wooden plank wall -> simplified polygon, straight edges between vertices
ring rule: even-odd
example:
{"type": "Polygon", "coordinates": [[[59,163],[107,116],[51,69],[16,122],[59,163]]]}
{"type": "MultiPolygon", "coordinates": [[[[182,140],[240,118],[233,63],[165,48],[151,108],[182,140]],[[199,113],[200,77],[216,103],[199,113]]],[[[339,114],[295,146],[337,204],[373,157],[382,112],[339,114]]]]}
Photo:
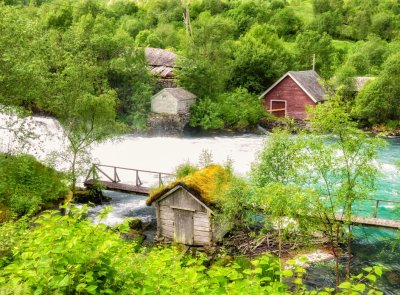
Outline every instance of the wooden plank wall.
{"type": "Polygon", "coordinates": [[[210,220],[207,213],[199,212],[195,212],[193,216],[194,226],[194,244],[197,245],[208,245],[211,241],[212,236],[211,231],[210,220]]]}
{"type": "Polygon", "coordinates": [[[159,235],[168,241],[172,241],[174,238],[174,227],[175,215],[174,210],[187,210],[193,212],[193,223],[194,245],[209,245],[212,241],[212,233],[210,221],[210,215],[207,211],[207,209],[198,202],[184,189],[179,189],[170,195],[158,202],[157,206],[159,206],[159,215],[158,219],[159,235]]]}
{"type": "Polygon", "coordinates": [[[173,240],[174,234],[174,214],[173,210],[169,206],[165,206],[161,204],[160,205],[160,224],[158,225],[160,228],[160,235],[167,238],[167,240],[173,240]]]}

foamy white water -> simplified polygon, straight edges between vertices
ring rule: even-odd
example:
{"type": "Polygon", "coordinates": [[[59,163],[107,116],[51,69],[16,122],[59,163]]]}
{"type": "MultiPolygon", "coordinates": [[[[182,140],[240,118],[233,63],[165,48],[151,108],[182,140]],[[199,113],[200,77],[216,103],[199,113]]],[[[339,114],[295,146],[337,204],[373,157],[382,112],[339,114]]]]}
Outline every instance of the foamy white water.
{"type": "Polygon", "coordinates": [[[103,164],[131,168],[172,173],[179,164],[189,162],[197,165],[200,157],[204,150],[210,152],[214,163],[224,164],[228,160],[232,160],[234,171],[240,174],[244,175],[250,170],[251,164],[255,159],[257,152],[261,150],[264,140],[268,137],[257,135],[241,135],[239,136],[225,136],[190,138],[164,137],[146,137],[124,136],[117,141],[110,141],[100,144],[93,148],[92,154],[95,161],[103,164]]]}
{"type": "MultiPolygon", "coordinates": [[[[251,134],[245,135],[185,138],[169,137],[143,137],[127,135],[93,146],[90,159],[87,164],[88,168],[91,162],[108,165],[170,173],[180,164],[187,162],[197,164],[200,156],[205,150],[212,154],[213,163],[224,164],[228,159],[232,161],[234,172],[246,176],[268,136],[251,134]]],[[[61,155],[66,149],[67,145],[62,136],[62,129],[56,120],[50,118],[38,117],[30,118],[24,122],[14,116],[0,115],[0,151],[7,151],[26,152],[34,155],[43,161],[53,158],[54,154],[61,155]],[[32,133],[26,146],[22,149],[17,146],[25,141],[20,141],[16,135],[5,127],[10,125],[10,122],[23,124],[32,133]]],[[[394,162],[400,158],[400,140],[389,140],[390,144],[389,148],[382,151],[378,161],[382,174],[377,183],[377,198],[398,199],[399,185],[400,176],[394,162]]],[[[125,216],[124,212],[144,207],[144,200],[126,198],[122,196],[120,204],[112,204],[116,209],[110,216],[109,224],[114,224],[118,221],[122,220],[121,216],[125,216]]],[[[65,170],[68,166],[68,158],[57,156],[54,162],[56,168],[65,170]]],[[[135,177],[134,173],[118,171],[122,182],[134,183],[135,177]]],[[[156,185],[158,179],[153,175],[148,175],[149,179],[145,179],[147,175],[140,175],[146,186],[156,185]]]]}

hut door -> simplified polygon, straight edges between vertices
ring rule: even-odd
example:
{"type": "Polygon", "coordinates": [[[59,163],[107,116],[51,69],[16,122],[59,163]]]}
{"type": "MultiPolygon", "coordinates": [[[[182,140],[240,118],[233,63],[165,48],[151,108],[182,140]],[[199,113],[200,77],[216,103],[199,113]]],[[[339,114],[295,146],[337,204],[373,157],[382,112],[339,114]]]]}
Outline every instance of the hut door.
{"type": "Polygon", "coordinates": [[[193,212],[191,211],[186,210],[174,209],[175,222],[174,223],[174,241],[178,243],[186,244],[187,245],[191,245],[193,244],[194,236],[194,231],[193,212]]]}

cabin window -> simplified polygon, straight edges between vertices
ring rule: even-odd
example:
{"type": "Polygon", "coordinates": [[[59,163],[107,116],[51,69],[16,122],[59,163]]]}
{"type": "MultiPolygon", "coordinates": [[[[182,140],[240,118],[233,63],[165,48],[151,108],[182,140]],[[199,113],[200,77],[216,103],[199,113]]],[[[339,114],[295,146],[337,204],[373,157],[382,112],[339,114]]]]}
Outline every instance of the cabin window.
{"type": "Polygon", "coordinates": [[[287,101],[285,100],[272,100],[270,101],[270,105],[269,112],[270,112],[277,117],[283,117],[287,115],[287,101]]]}

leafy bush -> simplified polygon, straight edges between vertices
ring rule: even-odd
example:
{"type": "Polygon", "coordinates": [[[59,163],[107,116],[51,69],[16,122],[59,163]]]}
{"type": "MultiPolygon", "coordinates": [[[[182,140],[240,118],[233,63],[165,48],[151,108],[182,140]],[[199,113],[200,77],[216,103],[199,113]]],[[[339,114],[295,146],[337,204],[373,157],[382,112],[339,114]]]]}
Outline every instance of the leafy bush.
{"type": "MultiPolygon", "coordinates": [[[[81,210],[74,210],[69,215],[61,216],[55,212],[47,212],[38,219],[34,228],[19,235],[20,239],[14,242],[13,253],[0,266],[0,294],[291,294],[290,287],[281,281],[281,276],[293,279],[294,290],[296,294],[332,294],[333,289],[324,292],[306,291],[302,280],[305,270],[292,262],[294,270],[288,269],[280,272],[280,264],[277,259],[268,254],[248,262],[239,259],[225,266],[211,265],[208,269],[205,265],[206,257],[200,254],[196,257],[182,254],[177,247],[156,247],[150,250],[137,248],[135,244],[122,240],[119,231],[125,231],[128,227],[125,222],[118,231],[108,228],[102,224],[94,224],[81,216],[87,212],[87,206],[81,210]]],[[[337,294],[348,294],[352,291],[371,291],[367,294],[381,294],[374,289],[376,278],[382,274],[382,268],[374,267],[365,270],[365,274],[353,278],[348,282],[343,283],[338,287],[344,291],[337,294]]],[[[4,232],[17,232],[6,228],[0,226],[0,235],[4,232]]],[[[106,209],[100,216],[105,216],[110,209],[106,209]]],[[[2,235],[0,241],[11,238],[2,235]]]]}
{"type": "Polygon", "coordinates": [[[215,102],[208,99],[201,100],[193,107],[192,112],[191,125],[195,127],[198,126],[206,130],[209,129],[218,129],[223,128],[244,129],[248,127],[253,126],[259,122],[263,118],[267,116],[267,115],[260,101],[256,96],[251,94],[244,88],[238,88],[231,92],[224,93],[219,96],[215,102]]]}
{"type": "Polygon", "coordinates": [[[175,172],[176,176],[177,179],[181,178],[193,173],[199,169],[197,167],[193,165],[188,162],[182,164],[177,167],[175,172]]]}
{"type": "Polygon", "coordinates": [[[12,156],[7,154],[0,154],[0,202],[10,209],[12,213],[16,214],[19,216],[29,213],[35,213],[44,203],[52,201],[65,196],[67,191],[67,187],[63,180],[62,175],[51,168],[47,167],[36,160],[33,156],[25,155],[12,156]]]}

